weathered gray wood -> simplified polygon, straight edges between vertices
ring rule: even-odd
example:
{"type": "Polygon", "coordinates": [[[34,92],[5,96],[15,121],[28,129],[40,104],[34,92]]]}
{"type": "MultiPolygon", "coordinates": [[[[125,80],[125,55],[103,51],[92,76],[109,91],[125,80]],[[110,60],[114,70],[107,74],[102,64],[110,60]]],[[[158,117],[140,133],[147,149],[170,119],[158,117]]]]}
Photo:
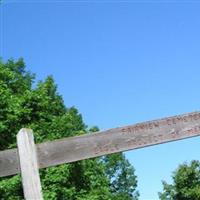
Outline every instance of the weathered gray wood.
{"type": "Polygon", "coordinates": [[[22,180],[24,195],[25,199],[30,200],[43,200],[42,193],[40,179],[39,174],[39,170],[37,160],[37,155],[36,148],[33,137],[32,130],[23,128],[25,129],[20,130],[17,136],[18,154],[19,152],[20,168],[21,172],[22,180]]]}
{"type": "Polygon", "coordinates": [[[17,149],[9,149],[11,150],[0,151],[0,177],[8,176],[11,175],[19,173],[20,169],[18,157],[18,153],[17,149]]]}
{"type": "MultiPolygon", "coordinates": [[[[200,112],[196,112],[162,119],[140,123],[130,126],[121,127],[108,130],[93,134],[89,134],[76,137],[67,138],[50,142],[43,143],[37,145],[39,167],[42,168],[53,166],[64,163],[68,163],[89,158],[96,157],[113,153],[125,151],[168,142],[196,136],[200,135],[200,112]]],[[[8,175],[15,174],[18,168],[17,159],[14,155],[14,149],[13,152],[6,153],[8,151],[0,152],[0,176],[4,176],[8,175]],[[9,171],[8,169],[8,173],[2,166],[9,166],[9,171]],[[9,158],[4,157],[9,154],[9,158]],[[13,165],[11,167],[10,164],[12,161],[13,165]]]]}

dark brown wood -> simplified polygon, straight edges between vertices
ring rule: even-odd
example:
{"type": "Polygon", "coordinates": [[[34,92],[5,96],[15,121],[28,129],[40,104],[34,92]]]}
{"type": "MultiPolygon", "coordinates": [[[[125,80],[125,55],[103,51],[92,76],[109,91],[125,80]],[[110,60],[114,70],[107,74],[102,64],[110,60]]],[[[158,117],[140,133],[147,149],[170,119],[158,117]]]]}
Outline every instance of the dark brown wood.
{"type": "MultiPolygon", "coordinates": [[[[67,138],[50,142],[43,143],[37,145],[39,167],[43,168],[76,161],[100,156],[109,154],[119,152],[130,150],[168,142],[179,140],[200,135],[200,112],[193,112],[195,113],[190,113],[167,118],[140,123],[134,125],[111,129],[106,131],[99,132],[94,134],[88,134],[76,137],[67,138]]],[[[19,168],[16,153],[14,154],[15,150],[11,150],[12,152],[5,151],[0,153],[0,176],[6,176],[17,173],[19,168]],[[6,166],[9,170],[5,170],[6,166]],[[11,163],[14,163],[11,167],[11,163]]]]}

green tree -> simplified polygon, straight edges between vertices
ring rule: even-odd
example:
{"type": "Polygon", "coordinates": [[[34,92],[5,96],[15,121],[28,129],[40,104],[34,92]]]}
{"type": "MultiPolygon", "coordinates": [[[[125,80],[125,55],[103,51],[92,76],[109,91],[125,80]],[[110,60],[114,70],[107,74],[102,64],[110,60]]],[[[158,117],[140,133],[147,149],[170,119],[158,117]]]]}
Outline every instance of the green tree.
{"type": "MultiPolygon", "coordinates": [[[[0,60],[0,150],[16,147],[16,133],[23,127],[31,128],[34,132],[34,136],[37,143],[77,135],[86,134],[88,130],[76,108],[69,108],[65,107],[62,97],[58,94],[56,86],[52,77],[47,77],[45,81],[40,81],[32,86],[36,76],[26,70],[23,58],[17,61],[9,60],[5,63],[0,60]]],[[[113,156],[108,157],[85,160],[71,164],[66,164],[41,170],[40,173],[44,198],[50,200],[58,199],[62,200],[66,199],[71,200],[111,200],[115,198],[117,200],[128,200],[137,199],[138,195],[136,192],[136,178],[134,174],[134,170],[122,154],[116,154],[120,160],[120,164],[117,168],[117,172],[114,168],[117,163],[117,159],[113,156]],[[113,176],[109,172],[116,172],[113,176]]],[[[23,198],[23,194],[20,177],[18,175],[0,179],[0,199],[5,200],[15,200],[23,198]]],[[[97,131],[97,128],[94,128],[89,131],[97,131]]]]}
{"type": "Polygon", "coordinates": [[[105,169],[107,176],[110,181],[110,190],[111,192],[117,200],[126,200],[137,199],[139,195],[139,194],[135,189],[137,185],[137,182],[136,177],[134,174],[134,168],[133,168],[125,157],[123,153],[118,153],[110,155],[104,157],[103,161],[105,165],[105,169]]]}
{"type": "Polygon", "coordinates": [[[173,173],[172,180],[173,178],[173,183],[171,184],[167,184],[164,180],[163,183],[163,192],[159,194],[160,199],[163,200],[200,200],[200,162],[194,160],[189,164],[185,163],[179,166],[177,170],[173,173]]]}

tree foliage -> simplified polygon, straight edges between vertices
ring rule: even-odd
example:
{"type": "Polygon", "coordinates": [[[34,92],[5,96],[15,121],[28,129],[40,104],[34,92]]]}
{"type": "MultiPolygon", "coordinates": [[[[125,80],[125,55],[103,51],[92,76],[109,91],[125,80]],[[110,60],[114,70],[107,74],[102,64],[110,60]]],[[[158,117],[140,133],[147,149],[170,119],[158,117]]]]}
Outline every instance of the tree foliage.
{"type": "Polygon", "coordinates": [[[137,192],[134,193],[135,189],[137,185],[136,177],[134,174],[134,169],[122,153],[116,153],[118,154],[114,154],[104,157],[103,161],[105,165],[105,171],[109,180],[110,180],[110,189],[115,198],[119,200],[129,200],[131,196],[131,199],[137,199],[139,193],[137,192]]]}
{"type": "Polygon", "coordinates": [[[200,162],[194,160],[189,164],[185,163],[179,166],[177,170],[173,173],[172,180],[173,178],[173,183],[171,184],[167,184],[167,183],[163,181],[163,192],[159,194],[160,199],[163,200],[200,200],[200,162]]]}
{"type": "MultiPolygon", "coordinates": [[[[0,150],[16,147],[16,135],[19,130],[24,127],[33,129],[35,139],[37,143],[72,136],[84,134],[88,132],[87,128],[83,121],[81,115],[75,107],[67,108],[64,104],[62,97],[58,94],[56,85],[53,80],[52,76],[48,76],[45,81],[39,81],[34,88],[33,83],[35,80],[35,75],[29,72],[25,69],[25,65],[22,58],[17,61],[9,60],[5,63],[0,60],[0,150]]],[[[44,198],[50,200],[58,199],[63,200],[67,199],[71,200],[131,200],[139,198],[136,190],[137,182],[136,177],[134,174],[134,169],[126,159],[123,154],[114,154],[106,157],[85,160],[71,164],[66,164],[41,170],[40,173],[44,198]]],[[[20,177],[18,175],[0,179],[0,199],[5,200],[15,200],[23,198],[23,194],[20,177]]],[[[94,127],[90,131],[96,131],[99,129],[94,127]]]]}

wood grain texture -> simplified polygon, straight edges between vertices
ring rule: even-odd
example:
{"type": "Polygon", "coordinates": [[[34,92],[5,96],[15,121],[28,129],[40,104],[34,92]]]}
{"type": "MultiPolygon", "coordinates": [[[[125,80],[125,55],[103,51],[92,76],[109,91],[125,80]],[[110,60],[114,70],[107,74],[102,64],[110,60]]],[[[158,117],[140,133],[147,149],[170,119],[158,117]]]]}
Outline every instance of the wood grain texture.
{"type": "Polygon", "coordinates": [[[20,168],[21,172],[24,195],[24,196],[26,200],[43,200],[42,193],[41,185],[40,181],[38,164],[37,159],[37,152],[33,137],[32,130],[23,128],[25,129],[20,130],[17,136],[18,154],[19,152],[20,168]]]}
{"type": "Polygon", "coordinates": [[[8,176],[19,173],[20,169],[18,157],[18,153],[17,149],[12,149],[10,150],[0,151],[0,177],[8,176]]]}
{"type": "MultiPolygon", "coordinates": [[[[100,156],[118,152],[141,148],[153,145],[174,141],[196,136],[200,136],[200,112],[195,112],[167,118],[140,123],[134,125],[111,129],[106,131],[99,132],[94,134],[88,134],[76,137],[67,138],[50,142],[43,143],[37,145],[39,168],[43,168],[76,161],[100,156]]],[[[10,152],[5,151],[0,153],[0,176],[4,176],[8,175],[15,174],[19,164],[17,160],[17,155],[14,156],[15,149],[10,152]],[[8,172],[2,167],[8,166],[9,169],[8,172]],[[15,163],[10,167],[10,162],[15,163]],[[7,154],[10,158],[5,158],[7,154]]]]}

